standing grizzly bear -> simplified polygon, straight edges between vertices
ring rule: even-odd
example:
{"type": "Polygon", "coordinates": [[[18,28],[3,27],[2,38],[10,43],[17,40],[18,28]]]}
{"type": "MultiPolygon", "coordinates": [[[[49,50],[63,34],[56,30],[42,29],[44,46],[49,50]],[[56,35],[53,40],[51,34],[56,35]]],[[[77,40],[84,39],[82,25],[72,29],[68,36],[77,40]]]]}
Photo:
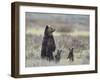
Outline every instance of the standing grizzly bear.
{"type": "Polygon", "coordinates": [[[55,52],[56,47],[53,35],[53,32],[56,30],[51,27],[47,25],[46,24],[45,32],[44,30],[44,35],[42,44],[41,53],[41,58],[45,58],[50,61],[54,59],[53,54],[54,50],[55,52]]]}

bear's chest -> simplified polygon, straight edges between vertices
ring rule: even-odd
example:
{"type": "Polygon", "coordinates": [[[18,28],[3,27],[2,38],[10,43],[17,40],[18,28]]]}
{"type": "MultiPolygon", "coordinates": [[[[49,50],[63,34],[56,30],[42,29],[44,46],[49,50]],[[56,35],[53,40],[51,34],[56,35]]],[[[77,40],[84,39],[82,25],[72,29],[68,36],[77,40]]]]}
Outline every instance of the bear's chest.
{"type": "Polygon", "coordinates": [[[53,39],[49,38],[47,41],[47,44],[48,46],[53,45],[53,39]]]}

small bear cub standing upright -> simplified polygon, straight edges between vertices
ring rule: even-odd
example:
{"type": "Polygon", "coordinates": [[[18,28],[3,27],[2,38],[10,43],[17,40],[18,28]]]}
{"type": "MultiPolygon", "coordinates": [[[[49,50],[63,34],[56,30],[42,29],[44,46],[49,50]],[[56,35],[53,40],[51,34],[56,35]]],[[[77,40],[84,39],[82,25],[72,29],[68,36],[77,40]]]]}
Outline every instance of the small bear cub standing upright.
{"type": "Polygon", "coordinates": [[[61,54],[62,50],[57,50],[57,54],[55,56],[55,61],[58,62],[59,62],[61,58],[61,54]]]}
{"type": "Polygon", "coordinates": [[[71,48],[70,50],[69,48],[69,54],[67,58],[68,59],[71,61],[74,61],[74,57],[73,50],[75,48],[71,48]]]}
{"type": "Polygon", "coordinates": [[[45,58],[50,61],[53,60],[54,60],[53,53],[54,52],[56,48],[55,41],[53,35],[53,31],[54,33],[55,29],[47,25],[46,24],[45,32],[44,30],[44,35],[42,43],[41,53],[41,57],[42,59],[45,58]]]}

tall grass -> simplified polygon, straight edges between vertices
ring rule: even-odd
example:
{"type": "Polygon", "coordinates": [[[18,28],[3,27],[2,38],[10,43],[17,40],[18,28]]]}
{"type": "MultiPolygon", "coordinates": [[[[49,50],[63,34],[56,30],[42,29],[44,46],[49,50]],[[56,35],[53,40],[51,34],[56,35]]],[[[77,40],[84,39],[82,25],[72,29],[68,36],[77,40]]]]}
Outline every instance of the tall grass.
{"type": "Polygon", "coordinates": [[[25,65],[26,67],[45,66],[49,66],[64,65],[74,65],[89,64],[89,54],[90,56],[89,51],[89,33],[87,32],[82,32],[84,33],[78,32],[58,32],[54,33],[54,37],[56,45],[56,50],[53,54],[55,55],[56,54],[58,49],[61,49],[62,51],[61,55],[61,59],[60,62],[56,63],[54,62],[56,61],[52,61],[50,62],[46,60],[41,59],[41,50],[43,35],[43,31],[41,29],[36,30],[32,30],[32,29],[26,32],[26,33],[25,54],[26,55],[25,58],[25,65]],[[73,48],[72,47],[74,48],[74,57],[75,55],[74,59],[75,58],[74,62],[70,62],[67,58],[69,52],[69,48],[73,48]],[[40,30],[40,33],[39,31],[40,30]]]}

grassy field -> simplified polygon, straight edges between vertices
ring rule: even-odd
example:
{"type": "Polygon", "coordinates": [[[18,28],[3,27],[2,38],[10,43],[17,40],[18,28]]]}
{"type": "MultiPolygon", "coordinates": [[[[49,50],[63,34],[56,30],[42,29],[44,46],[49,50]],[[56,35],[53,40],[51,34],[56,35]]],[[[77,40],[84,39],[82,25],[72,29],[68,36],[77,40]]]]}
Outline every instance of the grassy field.
{"type": "Polygon", "coordinates": [[[28,67],[47,66],[68,65],[76,65],[89,64],[90,59],[89,58],[89,32],[87,31],[76,31],[78,30],[71,32],[54,32],[54,37],[56,45],[56,51],[52,54],[56,55],[58,49],[61,50],[62,50],[61,56],[61,60],[57,63],[54,61],[52,61],[50,62],[44,59],[41,59],[41,49],[44,30],[43,28],[35,29],[30,28],[30,29],[27,30],[26,33],[25,54],[26,55],[25,58],[25,66],[28,67]],[[72,47],[74,48],[74,61],[72,62],[67,59],[68,54],[69,52],[69,48],[73,48],[72,47]]]}

